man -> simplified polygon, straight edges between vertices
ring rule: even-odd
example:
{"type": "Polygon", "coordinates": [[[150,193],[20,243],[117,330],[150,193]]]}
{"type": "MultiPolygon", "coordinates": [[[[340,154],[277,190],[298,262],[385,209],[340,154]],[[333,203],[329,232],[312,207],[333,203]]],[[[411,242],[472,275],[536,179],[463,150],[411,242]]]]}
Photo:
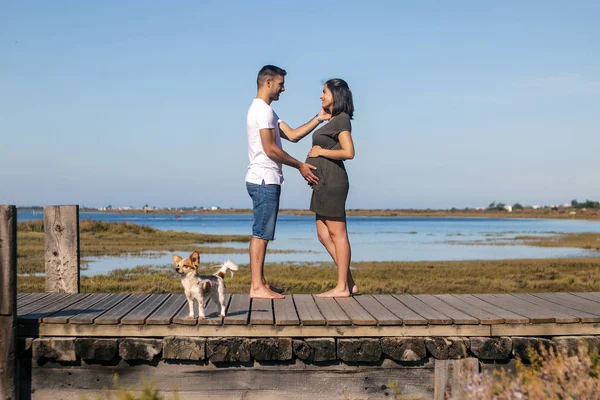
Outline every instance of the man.
{"type": "Polygon", "coordinates": [[[296,168],[309,184],[316,184],[319,180],[313,172],[317,167],[299,161],[292,157],[282,149],[281,138],[296,142],[305,136],[318,126],[320,122],[328,118],[323,110],[304,125],[293,129],[280,120],[271,107],[271,103],[279,99],[280,95],[285,89],[285,79],[286,71],[273,65],[266,65],[259,71],[257,79],[257,95],[250,106],[247,117],[248,152],[250,161],[246,177],[246,186],[253,203],[253,220],[252,237],[249,248],[251,275],[250,298],[284,299],[281,290],[268,285],[264,277],[264,263],[268,242],[274,239],[282,182],[283,184],[282,164],[296,168]],[[280,132],[280,123],[285,132],[280,132]]]}

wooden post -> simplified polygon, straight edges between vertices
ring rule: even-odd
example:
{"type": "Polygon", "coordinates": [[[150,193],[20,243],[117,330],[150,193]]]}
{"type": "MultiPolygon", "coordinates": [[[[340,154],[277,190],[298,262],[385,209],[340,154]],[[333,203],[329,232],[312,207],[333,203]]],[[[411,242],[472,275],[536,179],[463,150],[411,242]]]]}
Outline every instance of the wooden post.
{"type": "Polygon", "coordinates": [[[17,262],[16,245],[17,218],[16,205],[0,205],[0,331],[0,398],[17,400],[17,363],[15,351],[16,337],[16,276],[17,262]]]}
{"type": "Polygon", "coordinates": [[[44,206],[45,250],[45,288],[46,292],[73,293],[80,293],[80,250],[79,227],[79,205],[68,205],[66,206],[44,206]]]}

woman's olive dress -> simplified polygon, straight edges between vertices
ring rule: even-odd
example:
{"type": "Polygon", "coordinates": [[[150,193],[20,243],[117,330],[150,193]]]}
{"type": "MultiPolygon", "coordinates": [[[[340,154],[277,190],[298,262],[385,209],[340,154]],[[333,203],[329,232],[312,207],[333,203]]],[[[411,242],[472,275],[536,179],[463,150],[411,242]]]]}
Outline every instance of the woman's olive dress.
{"type": "MultiPolygon", "coordinates": [[[[339,218],[346,217],[345,206],[349,188],[348,176],[344,164],[343,160],[334,160],[321,156],[314,158],[308,158],[306,162],[317,167],[317,170],[312,172],[319,178],[319,183],[313,186],[313,192],[310,205],[310,210],[323,217],[339,218]]],[[[317,145],[328,150],[340,150],[339,134],[343,131],[351,131],[351,121],[349,115],[345,113],[341,113],[334,117],[324,126],[313,133],[313,146],[317,145]]]]}

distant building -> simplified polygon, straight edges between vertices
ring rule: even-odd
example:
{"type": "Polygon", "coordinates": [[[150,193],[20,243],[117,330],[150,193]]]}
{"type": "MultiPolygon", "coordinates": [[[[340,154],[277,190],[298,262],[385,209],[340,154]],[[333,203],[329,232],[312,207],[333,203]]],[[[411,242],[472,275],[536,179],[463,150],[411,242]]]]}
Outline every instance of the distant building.
{"type": "Polygon", "coordinates": [[[512,206],[508,205],[506,205],[503,207],[506,211],[511,212],[512,212],[512,206]]]}

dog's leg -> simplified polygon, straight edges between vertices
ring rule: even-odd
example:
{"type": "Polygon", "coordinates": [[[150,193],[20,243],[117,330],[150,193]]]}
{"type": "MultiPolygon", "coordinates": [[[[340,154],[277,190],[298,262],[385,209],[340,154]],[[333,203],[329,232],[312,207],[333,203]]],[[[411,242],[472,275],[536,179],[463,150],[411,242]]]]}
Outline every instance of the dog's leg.
{"type": "Polygon", "coordinates": [[[220,312],[219,317],[224,318],[225,316],[225,310],[226,306],[225,301],[225,294],[226,296],[224,282],[220,282],[218,286],[218,299],[220,306],[220,312]]]}
{"type": "Polygon", "coordinates": [[[198,318],[200,319],[204,319],[205,318],[204,309],[204,297],[201,291],[197,294],[196,300],[197,298],[198,304],[198,310],[199,314],[198,318]]]}
{"type": "Polygon", "coordinates": [[[185,294],[188,302],[189,312],[187,319],[193,319],[194,317],[194,316],[193,297],[191,293],[187,291],[186,290],[185,294]]]}

